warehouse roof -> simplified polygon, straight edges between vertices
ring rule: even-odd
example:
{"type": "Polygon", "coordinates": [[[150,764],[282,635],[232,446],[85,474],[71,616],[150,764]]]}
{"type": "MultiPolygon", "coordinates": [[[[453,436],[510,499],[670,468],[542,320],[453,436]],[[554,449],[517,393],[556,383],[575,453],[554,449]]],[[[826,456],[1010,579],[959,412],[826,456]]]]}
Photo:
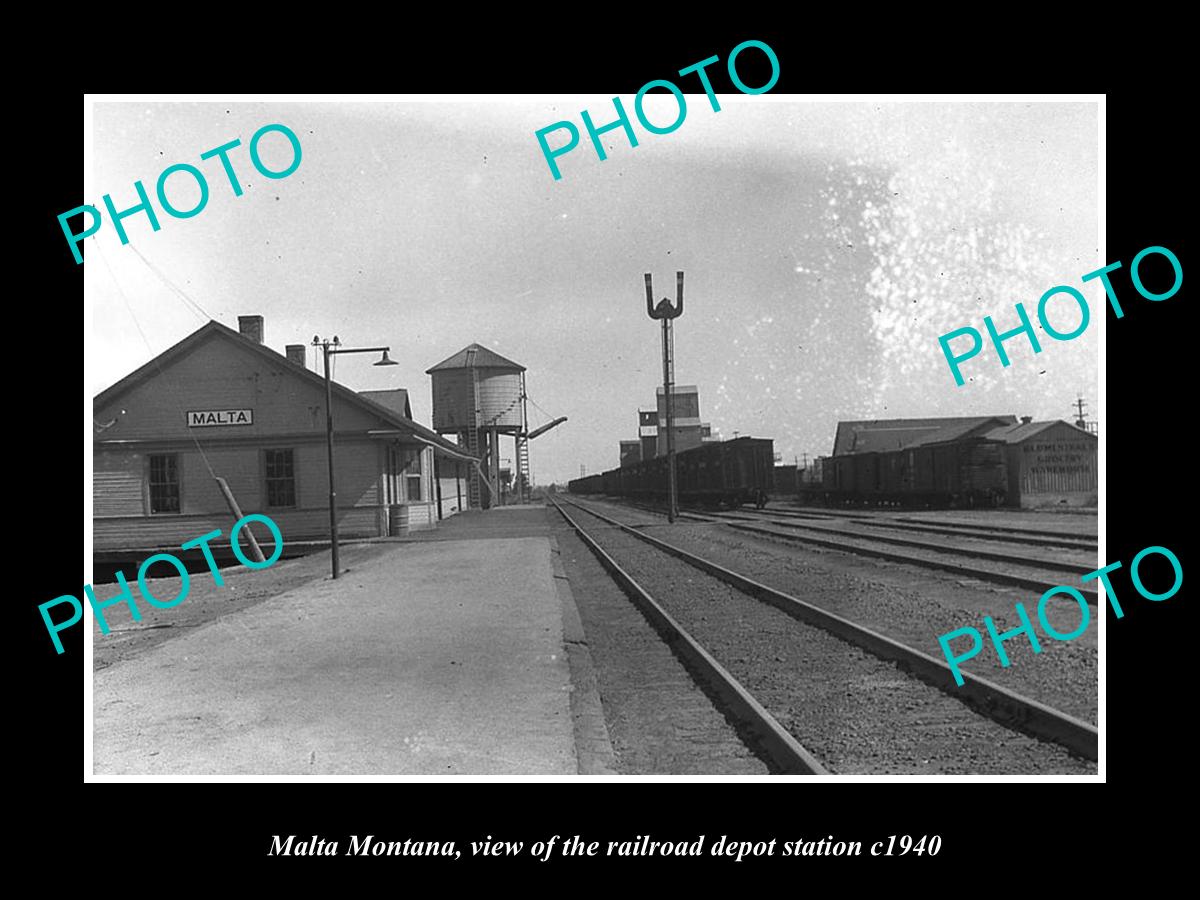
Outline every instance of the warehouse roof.
{"type": "Polygon", "coordinates": [[[1098,440],[1096,435],[1079,428],[1073,424],[1062,420],[1050,420],[1052,421],[1033,422],[1002,426],[986,433],[987,439],[1003,441],[1011,444],[1020,443],[1054,426],[1062,425],[1077,431],[1083,436],[1098,440]]]}
{"type": "Polygon", "coordinates": [[[970,437],[988,437],[996,427],[1005,428],[1014,427],[1009,423],[1013,417],[993,417],[979,420],[973,419],[945,426],[934,431],[921,436],[904,445],[905,450],[919,446],[958,441],[970,437]]]}
{"type": "MultiPolygon", "coordinates": [[[[301,379],[307,380],[324,391],[324,378],[271,349],[214,320],[209,322],[102,392],[94,398],[94,407],[103,407],[154,375],[160,373],[165,366],[185,356],[204,342],[211,339],[230,341],[245,349],[260,355],[301,379]]],[[[461,457],[464,453],[458,446],[386,405],[369,397],[354,391],[332,380],[330,389],[338,397],[379,417],[389,424],[413,435],[436,449],[461,457]]]]}
{"type": "Polygon", "coordinates": [[[1016,424],[1016,416],[955,417],[937,417],[933,418],[847,421],[839,422],[835,437],[833,456],[857,453],[884,451],[960,438],[985,425],[1016,424]]]}
{"type": "Polygon", "coordinates": [[[447,359],[425,371],[427,375],[436,371],[469,368],[493,368],[510,369],[514,371],[526,371],[524,367],[512,361],[477,343],[472,343],[447,359]]]}

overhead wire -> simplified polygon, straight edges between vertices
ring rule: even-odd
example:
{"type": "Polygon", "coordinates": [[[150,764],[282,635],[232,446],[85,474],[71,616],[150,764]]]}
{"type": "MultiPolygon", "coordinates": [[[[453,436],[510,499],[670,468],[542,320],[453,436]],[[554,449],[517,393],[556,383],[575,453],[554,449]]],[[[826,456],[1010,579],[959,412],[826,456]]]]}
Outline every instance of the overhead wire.
{"type": "MultiPolygon", "coordinates": [[[[138,319],[128,298],[116,277],[101,248],[99,242],[92,242],[95,248],[134,323],[135,327],[142,339],[163,382],[167,387],[172,401],[186,422],[186,413],[180,403],[174,385],[167,379],[159,361],[159,356],[152,347],[138,319]]],[[[218,478],[203,448],[193,430],[189,428],[188,432],[200,455],[209,473],[214,479],[218,478]]]]}
{"type": "Polygon", "coordinates": [[[544,415],[547,417],[547,420],[554,418],[553,416],[537,404],[535,400],[527,393],[526,397],[531,404],[544,415]]]}
{"type": "Polygon", "coordinates": [[[202,317],[205,322],[214,320],[201,305],[175,284],[154,264],[149,261],[135,246],[129,244],[129,247],[163,283],[179,297],[191,311],[202,317]]]}

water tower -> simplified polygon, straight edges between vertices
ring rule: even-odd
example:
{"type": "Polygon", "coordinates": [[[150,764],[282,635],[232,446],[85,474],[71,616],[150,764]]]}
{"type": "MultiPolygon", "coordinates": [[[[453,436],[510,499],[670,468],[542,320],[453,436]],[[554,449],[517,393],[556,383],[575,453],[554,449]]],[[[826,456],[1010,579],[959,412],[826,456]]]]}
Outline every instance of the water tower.
{"type": "Polygon", "coordinates": [[[525,382],[525,368],[478,344],[472,344],[426,371],[432,378],[433,427],[438,434],[456,434],[459,445],[472,455],[481,458],[480,468],[471,468],[468,487],[468,506],[474,508],[488,508],[499,503],[500,435],[511,435],[515,444],[517,493],[524,500],[529,478],[528,439],[525,382]]]}

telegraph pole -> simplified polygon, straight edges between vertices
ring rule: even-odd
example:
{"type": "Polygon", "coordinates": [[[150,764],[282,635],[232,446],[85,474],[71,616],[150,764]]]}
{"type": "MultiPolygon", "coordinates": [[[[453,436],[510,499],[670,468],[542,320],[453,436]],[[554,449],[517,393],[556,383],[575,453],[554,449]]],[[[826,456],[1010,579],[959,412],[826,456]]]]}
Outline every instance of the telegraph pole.
{"type": "Polygon", "coordinates": [[[673,417],[673,332],[672,321],[683,313],[683,271],[677,271],[677,304],[673,307],[668,298],[663,298],[656,307],[653,301],[652,278],[650,272],[644,275],[648,316],[662,321],[663,373],[666,430],[668,499],[668,522],[674,523],[677,516],[677,482],[675,466],[673,417]]]}

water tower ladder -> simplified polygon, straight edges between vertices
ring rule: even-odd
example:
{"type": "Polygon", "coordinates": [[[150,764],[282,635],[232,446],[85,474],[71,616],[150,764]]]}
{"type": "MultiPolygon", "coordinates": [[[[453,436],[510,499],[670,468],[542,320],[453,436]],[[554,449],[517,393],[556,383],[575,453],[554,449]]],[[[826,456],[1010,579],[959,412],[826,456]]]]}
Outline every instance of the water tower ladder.
{"type": "MultiPolygon", "coordinates": [[[[480,508],[480,488],[478,467],[471,465],[469,470],[468,485],[468,508],[480,508]]],[[[466,436],[467,451],[471,456],[479,458],[479,451],[478,430],[472,427],[467,429],[466,436]]]]}
{"type": "Polygon", "coordinates": [[[525,500],[531,487],[528,441],[526,438],[518,438],[517,442],[518,482],[521,502],[525,500]]]}

